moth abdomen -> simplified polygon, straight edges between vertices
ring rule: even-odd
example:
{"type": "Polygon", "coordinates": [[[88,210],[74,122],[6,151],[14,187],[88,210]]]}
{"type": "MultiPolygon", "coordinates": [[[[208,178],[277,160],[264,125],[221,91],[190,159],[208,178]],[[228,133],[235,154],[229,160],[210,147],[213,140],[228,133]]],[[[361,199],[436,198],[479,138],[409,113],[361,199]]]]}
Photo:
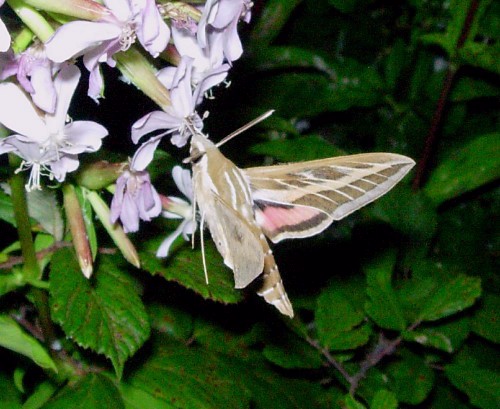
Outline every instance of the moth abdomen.
{"type": "Polygon", "coordinates": [[[257,294],[263,297],[268,303],[273,305],[283,314],[293,318],[294,314],[293,308],[284,287],[280,273],[272,252],[267,243],[264,237],[261,237],[261,241],[265,244],[264,270],[262,276],[262,286],[257,292],[257,294]]]}

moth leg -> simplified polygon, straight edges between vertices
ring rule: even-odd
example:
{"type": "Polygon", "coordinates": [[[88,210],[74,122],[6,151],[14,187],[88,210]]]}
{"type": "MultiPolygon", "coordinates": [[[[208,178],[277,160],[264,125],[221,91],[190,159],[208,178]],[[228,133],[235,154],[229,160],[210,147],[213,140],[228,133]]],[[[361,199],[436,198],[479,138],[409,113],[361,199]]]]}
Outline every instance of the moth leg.
{"type": "Polygon", "coordinates": [[[207,286],[209,284],[207,268],[206,261],[205,253],[204,240],[204,229],[205,213],[201,213],[200,228],[200,236],[201,244],[202,260],[204,272],[206,282],[207,286]]]}

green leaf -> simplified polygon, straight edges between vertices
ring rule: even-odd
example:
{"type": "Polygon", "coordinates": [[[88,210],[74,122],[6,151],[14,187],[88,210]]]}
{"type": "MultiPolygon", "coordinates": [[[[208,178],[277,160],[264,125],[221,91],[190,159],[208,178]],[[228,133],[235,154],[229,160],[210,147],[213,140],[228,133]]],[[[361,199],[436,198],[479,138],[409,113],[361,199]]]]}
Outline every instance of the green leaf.
{"type": "Polygon", "coordinates": [[[154,398],[163,404],[169,404],[169,408],[247,408],[249,404],[249,394],[241,377],[242,369],[234,358],[230,359],[212,352],[207,353],[201,348],[190,348],[166,337],[159,337],[154,354],[128,378],[126,384],[129,388],[121,390],[125,401],[132,399],[131,392],[135,395],[142,393],[154,398]]]}
{"type": "Polygon", "coordinates": [[[434,383],[434,373],[419,356],[407,351],[402,351],[402,358],[399,360],[388,365],[387,374],[391,381],[392,389],[395,393],[398,401],[404,402],[412,405],[416,405],[424,401],[431,391],[434,383]]]}
{"type": "Polygon", "coordinates": [[[432,202],[422,192],[413,192],[408,185],[400,184],[370,206],[367,211],[376,218],[390,224],[393,228],[414,239],[427,240],[434,236],[437,226],[437,216],[435,208],[432,202]]]}
{"type": "Polygon", "coordinates": [[[432,321],[440,319],[456,313],[470,307],[481,294],[481,278],[460,275],[446,283],[442,283],[436,290],[420,312],[419,316],[419,320],[424,321],[432,321]]]}
{"type": "Polygon", "coordinates": [[[461,77],[454,86],[450,96],[450,99],[455,102],[464,102],[479,98],[496,97],[500,97],[500,89],[496,86],[484,80],[467,77],[461,77]]]}
{"type": "Polygon", "coordinates": [[[13,269],[12,274],[0,275],[0,296],[1,296],[15,290],[20,287],[25,286],[25,278],[23,272],[19,269],[13,269]]]}
{"type": "Polygon", "coordinates": [[[497,344],[500,344],[500,321],[498,316],[500,309],[500,297],[494,293],[485,292],[481,299],[480,308],[472,319],[472,330],[479,335],[488,340],[497,344]]]}
{"type": "Polygon", "coordinates": [[[378,259],[372,260],[371,264],[363,266],[367,276],[367,294],[369,298],[365,305],[365,310],[370,317],[374,320],[376,324],[383,328],[402,331],[406,328],[407,324],[398,298],[391,284],[392,272],[396,259],[396,252],[391,251],[384,254],[378,259]]]}
{"type": "Polygon", "coordinates": [[[380,389],[382,390],[377,391],[374,396],[372,400],[371,399],[370,409],[397,409],[398,405],[398,402],[395,395],[391,392],[385,389],[380,389]]]}
{"type": "Polygon", "coordinates": [[[209,284],[206,283],[203,271],[202,254],[198,251],[193,251],[190,244],[179,238],[173,247],[167,259],[159,259],[154,255],[162,240],[154,240],[144,243],[145,250],[140,253],[142,268],[153,274],[158,274],[170,281],[174,281],[200,294],[203,298],[225,303],[236,303],[242,300],[242,293],[234,289],[234,280],[232,271],[223,264],[223,260],[212,241],[208,238],[204,244],[205,254],[207,265],[209,284]]]}
{"type": "Polygon", "coordinates": [[[23,331],[17,322],[8,316],[4,315],[0,315],[0,345],[3,347],[21,354],[27,357],[39,366],[45,369],[49,369],[57,373],[57,369],[56,365],[44,347],[32,336],[23,331]]]}
{"type": "Polygon", "coordinates": [[[408,341],[413,341],[422,345],[426,346],[430,346],[444,351],[450,353],[454,352],[453,346],[450,339],[443,333],[431,330],[423,330],[421,331],[412,331],[408,333],[404,333],[402,338],[408,341]]]}
{"type": "Polygon", "coordinates": [[[0,389],[2,392],[0,395],[0,407],[3,409],[22,409],[22,395],[19,390],[15,386],[12,380],[11,376],[7,376],[3,369],[0,373],[0,389]]]}
{"type": "Polygon", "coordinates": [[[252,354],[251,346],[260,341],[259,333],[260,329],[258,326],[254,328],[245,328],[238,330],[231,330],[222,325],[216,324],[210,321],[204,320],[200,318],[195,321],[195,325],[192,337],[198,344],[203,346],[205,349],[215,351],[227,355],[247,360],[252,354]]]}
{"type": "Polygon", "coordinates": [[[290,162],[305,161],[341,155],[345,153],[319,136],[315,135],[311,135],[290,139],[286,139],[274,140],[253,145],[249,151],[254,154],[271,156],[281,162],[290,162]]]}
{"type": "Polygon", "coordinates": [[[344,402],[345,408],[350,409],[366,409],[366,406],[365,406],[360,402],[356,400],[355,399],[352,395],[349,394],[345,396],[344,402]]]}
{"type": "Polygon", "coordinates": [[[56,392],[57,388],[52,382],[46,381],[36,386],[36,387],[33,393],[26,400],[23,405],[23,409],[38,409],[42,407],[52,396],[56,392]]]}
{"type": "Polygon", "coordinates": [[[254,49],[258,50],[272,42],[286,23],[295,9],[301,2],[303,0],[269,0],[264,4],[264,8],[260,12],[258,21],[253,23],[253,29],[250,38],[249,49],[254,49]]]}
{"type": "Polygon", "coordinates": [[[305,368],[314,369],[322,367],[323,362],[317,350],[312,347],[304,340],[294,335],[286,334],[279,340],[265,346],[263,354],[267,359],[276,365],[289,369],[298,368],[305,368]]]}
{"type": "Polygon", "coordinates": [[[500,45],[497,41],[492,44],[489,44],[477,42],[467,42],[459,51],[460,58],[465,62],[473,66],[482,68],[497,74],[500,74],[500,45]]]}
{"type": "Polygon", "coordinates": [[[433,172],[430,177],[428,182],[423,190],[434,203],[439,204],[447,200],[454,198],[500,178],[500,162],[498,154],[500,150],[500,132],[479,136],[459,150],[454,152],[449,158],[443,161],[433,172]]]}
{"type": "Polygon", "coordinates": [[[12,225],[12,226],[16,226],[14,215],[12,202],[9,194],[6,193],[3,189],[8,188],[10,193],[10,187],[2,185],[2,189],[0,190],[0,219],[12,225]]]}
{"type": "Polygon", "coordinates": [[[456,352],[461,346],[469,334],[470,332],[470,319],[467,317],[462,317],[453,321],[442,323],[439,325],[432,324],[420,325],[417,330],[402,333],[403,339],[417,343],[427,347],[431,347],[450,353],[456,352]]]}
{"type": "Polygon", "coordinates": [[[192,336],[194,327],[193,318],[191,315],[180,309],[173,306],[167,306],[163,304],[155,303],[147,306],[148,313],[150,317],[151,327],[174,338],[187,341],[192,336]]]}
{"type": "MultiPolygon", "coordinates": [[[[375,70],[367,67],[352,59],[345,58],[333,62],[329,61],[326,66],[321,66],[323,73],[309,72],[291,72],[283,73],[279,71],[273,75],[264,76],[259,82],[259,86],[248,90],[247,98],[254,100],[259,100],[262,106],[271,106],[288,117],[306,117],[334,111],[343,111],[355,106],[368,107],[379,103],[382,97],[383,81],[375,70]]],[[[273,64],[268,58],[263,58],[267,68],[273,64]]],[[[280,58],[276,64],[284,65],[280,58]]]]}
{"type": "MultiPolygon", "coordinates": [[[[347,341],[346,332],[351,335],[355,334],[353,341],[357,340],[360,335],[366,334],[366,328],[362,334],[358,330],[351,332],[354,328],[362,323],[364,319],[364,313],[359,307],[355,307],[343,291],[333,284],[323,291],[319,297],[315,314],[315,319],[317,330],[319,340],[322,346],[331,349],[338,349],[333,347],[334,345],[338,347],[340,343],[345,347],[345,341],[347,341]],[[340,337],[343,342],[338,342],[340,337]]],[[[353,348],[357,346],[359,340],[353,344],[353,348]]],[[[348,344],[346,348],[339,348],[342,349],[349,349],[348,344]]]]}
{"type": "Polygon", "coordinates": [[[54,190],[45,189],[43,190],[32,190],[27,193],[28,208],[30,216],[38,222],[39,222],[46,232],[54,236],[55,241],[61,241],[64,233],[64,224],[60,206],[59,206],[56,193],[54,190]]]}
{"type": "Polygon", "coordinates": [[[472,0],[451,0],[448,6],[448,10],[451,18],[444,33],[432,33],[421,36],[420,40],[428,44],[433,44],[441,46],[450,56],[454,56],[457,44],[462,32],[462,28],[465,22],[470,5],[472,0]]]}
{"type": "Polygon", "coordinates": [[[92,280],[88,280],[82,275],[74,253],[68,249],[64,249],[54,254],[50,276],[51,290],[50,305],[53,319],[61,325],[66,335],[83,347],[104,355],[111,360],[118,376],[121,377],[125,361],[136,352],[143,343],[148,339],[150,330],[148,318],[144,307],[135,289],[132,280],[119,269],[124,267],[121,258],[101,255],[97,269],[93,275],[92,280]]]}
{"type": "Polygon", "coordinates": [[[113,383],[106,376],[90,373],[83,378],[75,382],[70,382],[53,398],[44,405],[42,409],[65,409],[69,408],[90,409],[124,409],[125,407],[122,399],[118,390],[113,383]]]}
{"type": "Polygon", "coordinates": [[[360,2],[360,0],[328,0],[329,4],[336,8],[340,11],[344,13],[350,13],[356,10],[357,7],[360,2]]]}
{"type": "Polygon", "coordinates": [[[498,373],[489,370],[473,367],[469,365],[452,364],[445,367],[445,374],[455,387],[467,394],[472,404],[483,409],[490,409],[500,407],[500,381],[498,373]]]}

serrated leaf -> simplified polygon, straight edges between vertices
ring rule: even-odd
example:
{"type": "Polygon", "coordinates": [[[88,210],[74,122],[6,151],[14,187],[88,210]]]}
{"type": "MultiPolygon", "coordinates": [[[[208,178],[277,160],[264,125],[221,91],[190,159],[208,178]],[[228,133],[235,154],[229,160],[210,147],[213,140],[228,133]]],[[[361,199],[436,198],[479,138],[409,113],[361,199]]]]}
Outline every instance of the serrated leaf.
{"type": "Polygon", "coordinates": [[[344,292],[333,283],[322,292],[318,299],[317,306],[315,313],[315,319],[317,330],[319,340],[322,346],[332,349],[347,349],[345,348],[333,348],[332,345],[341,345],[346,346],[344,341],[347,341],[346,334],[353,330],[353,328],[362,323],[364,319],[364,314],[362,310],[354,306],[344,292]],[[339,338],[342,338],[343,342],[339,342],[339,338]]]}
{"type": "Polygon", "coordinates": [[[373,332],[372,328],[368,325],[364,324],[351,330],[339,333],[335,336],[330,337],[327,344],[324,345],[332,350],[337,351],[344,351],[354,349],[367,344],[373,332]]]}
{"type": "Polygon", "coordinates": [[[317,350],[313,348],[304,340],[292,334],[287,334],[280,341],[276,341],[270,344],[266,345],[263,351],[263,355],[270,361],[276,365],[289,369],[298,368],[311,368],[309,369],[319,368],[324,364],[317,350]]]}
{"type": "Polygon", "coordinates": [[[41,224],[45,231],[54,236],[55,241],[61,241],[64,233],[64,224],[61,209],[58,203],[55,191],[47,189],[42,190],[31,190],[27,195],[28,208],[30,217],[31,217],[41,224]]]}
{"type": "Polygon", "coordinates": [[[205,349],[214,351],[242,359],[248,359],[254,352],[249,348],[259,341],[258,333],[260,328],[246,328],[237,332],[229,330],[212,322],[197,318],[192,336],[198,344],[202,345],[205,349]]]}
{"type": "Polygon", "coordinates": [[[321,394],[321,386],[315,383],[279,376],[266,365],[264,359],[256,355],[249,361],[232,356],[228,357],[215,352],[198,347],[188,347],[165,337],[159,337],[156,343],[157,347],[149,360],[130,377],[127,383],[159,399],[160,401],[170,403],[172,408],[194,408],[198,409],[227,408],[247,408],[251,405],[257,409],[265,409],[277,406],[281,409],[302,409],[306,407],[320,407],[316,403],[321,394]]]}
{"type": "Polygon", "coordinates": [[[487,292],[485,292],[481,299],[480,309],[476,313],[472,319],[472,330],[479,335],[488,340],[497,344],[500,344],[500,321],[498,316],[500,309],[500,298],[498,295],[487,292]]]}
{"type": "Polygon", "coordinates": [[[133,396],[128,395],[132,391],[136,396],[139,390],[171,408],[195,408],[199,409],[210,408],[247,408],[249,404],[249,394],[241,378],[241,373],[243,369],[234,358],[230,359],[212,352],[207,353],[201,348],[191,348],[166,337],[159,337],[157,347],[153,355],[127,379],[126,385],[135,389],[121,389],[125,400],[130,400],[133,396]]]}
{"type": "Polygon", "coordinates": [[[403,339],[415,342],[425,346],[430,346],[444,351],[450,353],[454,352],[453,346],[450,339],[444,334],[440,332],[431,330],[424,330],[420,331],[412,331],[408,333],[403,333],[403,339]]]}
{"type": "Polygon", "coordinates": [[[32,336],[23,331],[17,322],[8,316],[4,315],[0,315],[0,345],[3,347],[21,354],[27,357],[39,366],[45,369],[49,369],[57,373],[57,369],[56,365],[44,347],[32,336]]]}
{"type": "Polygon", "coordinates": [[[150,330],[147,314],[130,278],[119,269],[123,266],[118,257],[101,256],[92,280],[87,280],[82,274],[73,251],[66,248],[54,254],[50,276],[51,289],[50,306],[53,319],[61,325],[67,336],[83,347],[89,348],[98,353],[103,354],[111,360],[118,376],[121,377],[125,361],[136,352],[143,343],[148,339],[150,330]]]}
{"type": "Polygon", "coordinates": [[[312,135],[289,139],[283,139],[254,144],[249,151],[254,154],[271,156],[281,162],[292,162],[312,160],[345,154],[345,153],[319,136],[312,135]]]}
{"type": "Polygon", "coordinates": [[[367,276],[367,294],[369,298],[365,305],[365,310],[370,317],[374,320],[376,324],[383,328],[401,331],[405,329],[407,325],[400,302],[391,284],[392,276],[392,272],[396,259],[396,253],[391,251],[384,254],[379,258],[371,261],[371,264],[363,266],[367,276]]]}
{"type": "Polygon", "coordinates": [[[124,409],[125,407],[122,399],[118,390],[113,383],[106,376],[90,373],[83,378],[75,382],[70,382],[53,398],[48,401],[41,409],[65,409],[69,408],[88,409],[124,409]]]}
{"type": "Polygon", "coordinates": [[[143,244],[147,249],[140,252],[140,256],[142,263],[142,268],[153,274],[158,274],[168,280],[177,282],[183,286],[192,290],[199,294],[204,298],[223,303],[236,303],[242,300],[242,293],[234,289],[234,280],[232,271],[223,264],[223,260],[212,241],[208,239],[204,244],[205,254],[207,265],[209,284],[205,283],[205,278],[203,270],[202,254],[198,251],[193,251],[190,244],[183,241],[175,244],[167,259],[159,259],[154,255],[159,246],[161,240],[153,240],[143,244]]]}
{"type": "Polygon", "coordinates": [[[435,203],[439,204],[447,200],[454,198],[500,178],[500,162],[498,152],[500,152],[500,133],[492,133],[485,135],[479,136],[462,148],[456,151],[447,159],[443,160],[437,168],[432,173],[424,189],[425,194],[435,203]]]}
{"type": "Polygon", "coordinates": [[[457,351],[466,339],[470,332],[470,319],[467,317],[462,317],[452,321],[438,324],[426,324],[431,326],[420,325],[417,330],[402,333],[403,339],[418,343],[424,346],[435,348],[451,353],[457,351]]]}
{"type": "Polygon", "coordinates": [[[424,321],[432,321],[440,319],[456,313],[470,307],[481,294],[481,278],[460,275],[446,283],[442,283],[430,298],[422,310],[419,315],[419,320],[424,321]]]}
{"type": "Polygon", "coordinates": [[[192,336],[194,327],[193,316],[178,308],[157,303],[155,303],[147,306],[148,315],[150,316],[151,323],[151,327],[161,332],[169,335],[177,339],[187,341],[192,336]]]}
{"type": "Polygon", "coordinates": [[[370,404],[369,409],[397,409],[398,406],[398,402],[395,395],[391,392],[385,389],[380,389],[382,390],[377,391],[374,396],[370,404]]]}
{"type": "Polygon", "coordinates": [[[454,364],[445,366],[445,374],[455,387],[467,394],[472,404],[484,409],[500,408],[500,379],[497,373],[489,370],[473,367],[466,365],[454,364]]]}
{"type": "Polygon", "coordinates": [[[391,380],[391,388],[395,393],[398,401],[404,402],[412,405],[416,405],[424,401],[431,391],[434,383],[434,373],[419,356],[404,350],[401,359],[390,364],[387,371],[387,374],[391,380]]]}

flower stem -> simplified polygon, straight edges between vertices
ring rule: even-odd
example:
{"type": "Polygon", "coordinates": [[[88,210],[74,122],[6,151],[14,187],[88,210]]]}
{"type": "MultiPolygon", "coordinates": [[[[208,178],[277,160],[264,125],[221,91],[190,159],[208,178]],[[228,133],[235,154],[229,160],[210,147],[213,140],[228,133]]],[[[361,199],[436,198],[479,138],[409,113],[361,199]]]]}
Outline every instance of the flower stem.
{"type": "Polygon", "coordinates": [[[23,1],[19,0],[7,0],[7,2],[13,10],[23,22],[41,41],[47,41],[53,33],[55,31],[52,27],[42,15],[32,7],[26,5],[23,1]]]}
{"type": "MultiPolygon", "coordinates": [[[[23,274],[26,281],[35,280],[39,279],[41,274],[40,268],[36,256],[29,217],[25,187],[25,181],[22,174],[14,174],[9,181],[14,214],[17,227],[21,250],[24,261],[23,274]]],[[[9,161],[12,167],[17,167],[19,161],[17,157],[9,154],[9,161]]]]}

